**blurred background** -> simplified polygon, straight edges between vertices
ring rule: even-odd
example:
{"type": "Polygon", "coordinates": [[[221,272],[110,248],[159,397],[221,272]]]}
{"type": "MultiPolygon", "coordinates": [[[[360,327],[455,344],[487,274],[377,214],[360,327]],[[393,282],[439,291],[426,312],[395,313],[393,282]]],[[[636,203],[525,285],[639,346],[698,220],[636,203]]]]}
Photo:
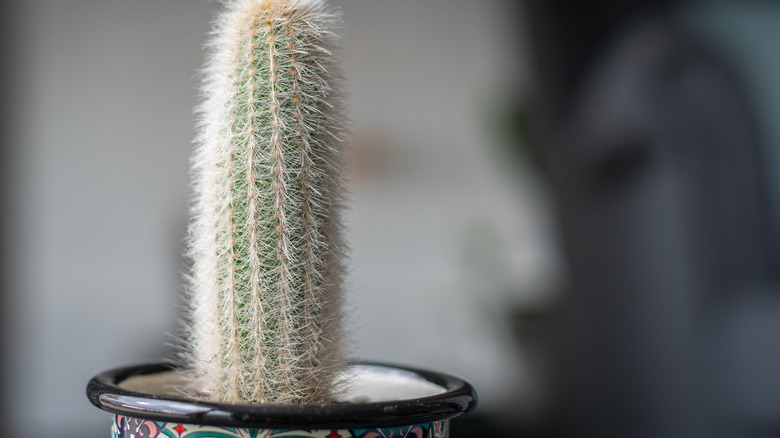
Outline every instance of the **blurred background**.
{"type": "MultiPolygon", "coordinates": [[[[347,217],[350,244],[349,311],[355,356],[437,369],[468,378],[480,394],[476,413],[454,421],[452,437],[767,437],[780,435],[780,310],[778,242],[780,182],[780,1],[480,0],[332,0],[345,14],[344,62],[349,84],[353,155],[350,170],[352,200],[347,217]]],[[[107,437],[110,416],[91,407],[83,392],[88,379],[106,368],[167,357],[180,317],[192,128],[203,42],[219,3],[207,0],[28,0],[0,5],[2,122],[0,155],[1,249],[0,425],[9,435],[107,437]]]]}

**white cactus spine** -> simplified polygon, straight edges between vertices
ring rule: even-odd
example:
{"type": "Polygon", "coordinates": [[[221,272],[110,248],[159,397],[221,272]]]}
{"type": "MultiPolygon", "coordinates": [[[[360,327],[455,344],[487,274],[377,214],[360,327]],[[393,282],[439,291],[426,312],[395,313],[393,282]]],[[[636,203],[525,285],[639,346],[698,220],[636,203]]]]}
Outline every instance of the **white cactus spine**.
{"type": "Polygon", "coordinates": [[[333,56],[335,16],[326,10],[321,0],[237,0],[227,2],[209,43],[211,54],[205,69],[193,168],[195,194],[189,244],[193,267],[190,284],[191,293],[190,354],[194,390],[216,400],[232,402],[295,403],[330,401],[334,396],[333,379],[342,360],[340,315],[343,256],[339,219],[342,196],[341,173],[343,124],[340,104],[339,73],[333,56]]]}

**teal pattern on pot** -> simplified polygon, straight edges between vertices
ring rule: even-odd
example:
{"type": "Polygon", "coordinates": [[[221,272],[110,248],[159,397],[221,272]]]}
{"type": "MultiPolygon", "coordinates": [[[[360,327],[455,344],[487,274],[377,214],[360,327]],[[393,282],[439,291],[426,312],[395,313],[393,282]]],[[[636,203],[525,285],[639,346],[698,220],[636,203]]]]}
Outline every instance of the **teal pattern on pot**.
{"type": "Polygon", "coordinates": [[[111,431],[111,438],[445,438],[449,437],[448,430],[449,420],[406,426],[360,429],[329,429],[307,430],[273,429],[258,429],[238,428],[159,422],[130,417],[122,415],[114,415],[111,431]]]}

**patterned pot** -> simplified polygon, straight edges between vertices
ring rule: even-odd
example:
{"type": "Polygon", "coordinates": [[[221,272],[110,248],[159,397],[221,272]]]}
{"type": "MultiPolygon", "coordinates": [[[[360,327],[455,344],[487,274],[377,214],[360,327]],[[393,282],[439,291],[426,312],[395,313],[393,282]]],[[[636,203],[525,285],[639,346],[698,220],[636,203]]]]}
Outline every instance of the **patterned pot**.
{"type": "Polygon", "coordinates": [[[109,370],[94,377],[87,386],[87,395],[95,406],[114,414],[111,430],[111,438],[387,438],[448,438],[449,419],[471,411],[476,405],[476,392],[466,381],[444,374],[392,365],[369,363],[352,364],[348,369],[349,389],[344,402],[324,404],[290,405],[217,403],[177,396],[175,388],[183,377],[180,368],[167,362],[109,370]]]}

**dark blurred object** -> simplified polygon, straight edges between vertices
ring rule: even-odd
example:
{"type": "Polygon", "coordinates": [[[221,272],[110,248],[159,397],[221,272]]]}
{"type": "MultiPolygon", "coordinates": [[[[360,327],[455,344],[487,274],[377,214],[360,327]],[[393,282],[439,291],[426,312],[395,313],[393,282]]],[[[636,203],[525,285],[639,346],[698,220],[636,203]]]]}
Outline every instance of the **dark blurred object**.
{"type": "MultiPolygon", "coordinates": [[[[10,258],[8,242],[9,238],[8,232],[10,223],[8,206],[12,197],[13,168],[11,164],[13,159],[9,146],[17,132],[17,124],[20,118],[17,109],[13,104],[18,85],[18,65],[12,64],[12,60],[18,59],[13,40],[15,36],[17,11],[20,7],[14,2],[0,2],[0,313],[3,317],[0,321],[0,377],[5,376],[6,358],[4,354],[6,350],[6,341],[9,331],[9,325],[6,311],[8,299],[7,294],[9,287],[8,262],[10,258]]],[[[7,409],[3,402],[4,398],[0,396],[0,430],[7,430],[8,420],[6,416],[7,409]]],[[[7,385],[4,379],[0,378],[0,394],[5,394],[7,385]]]]}
{"type": "Polygon", "coordinates": [[[556,436],[599,437],[759,437],[780,435],[780,293],[776,286],[776,259],[762,153],[771,145],[760,144],[746,96],[726,62],[704,48],[667,18],[674,1],[617,2],[605,1],[525,0],[533,46],[537,93],[531,113],[533,138],[548,171],[557,201],[570,276],[564,306],[554,324],[557,340],[556,402],[549,424],[556,436]]]}

